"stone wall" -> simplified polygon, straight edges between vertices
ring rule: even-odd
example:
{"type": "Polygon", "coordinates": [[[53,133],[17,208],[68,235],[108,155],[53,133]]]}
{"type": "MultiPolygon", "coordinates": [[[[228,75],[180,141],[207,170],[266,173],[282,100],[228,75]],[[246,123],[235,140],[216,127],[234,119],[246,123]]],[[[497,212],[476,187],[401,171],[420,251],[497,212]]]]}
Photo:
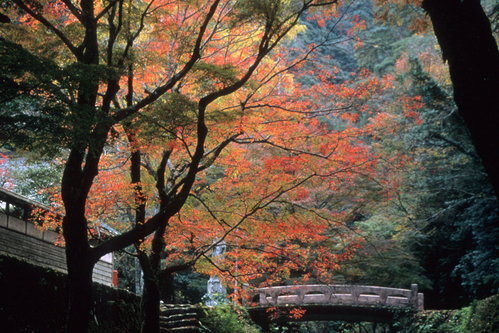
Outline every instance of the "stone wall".
{"type": "MultiPolygon", "coordinates": [[[[58,233],[53,231],[47,230],[43,232],[36,228],[34,224],[5,214],[0,213],[0,254],[9,255],[14,256],[37,265],[49,267],[67,274],[65,253],[64,248],[59,246],[54,245],[58,237],[58,233]]],[[[94,268],[93,277],[94,281],[102,284],[112,286],[113,268],[113,258],[112,254],[108,254],[100,259],[94,268]]]]}

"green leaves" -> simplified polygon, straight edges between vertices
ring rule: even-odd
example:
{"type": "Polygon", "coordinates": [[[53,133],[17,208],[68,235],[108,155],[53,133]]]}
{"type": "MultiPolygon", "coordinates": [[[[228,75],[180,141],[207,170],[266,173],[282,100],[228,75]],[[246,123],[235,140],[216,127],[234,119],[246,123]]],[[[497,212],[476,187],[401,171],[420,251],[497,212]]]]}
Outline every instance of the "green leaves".
{"type": "Polygon", "coordinates": [[[231,64],[217,65],[204,62],[199,62],[194,65],[193,70],[197,76],[197,82],[204,88],[203,91],[216,91],[216,88],[223,88],[231,85],[238,81],[237,75],[239,71],[231,64]]]}
{"type": "Polygon", "coordinates": [[[40,89],[40,85],[46,84],[54,75],[58,71],[51,71],[52,68],[58,68],[52,61],[35,56],[21,46],[5,40],[0,39],[0,64],[1,68],[0,75],[0,103],[10,101],[19,96],[29,94],[35,90],[40,89]]]}
{"type": "Polygon", "coordinates": [[[203,308],[204,318],[200,318],[201,328],[201,332],[206,333],[210,332],[223,333],[257,333],[261,331],[254,325],[253,325],[245,308],[236,305],[226,304],[218,305],[210,309],[203,308]]]}
{"type": "Polygon", "coordinates": [[[140,137],[149,140],[154,138],[173,139],[177,134],[177,129],[181,129],[185,131],[193,130],[197,123],[197,102],[192,100],[187,96],[180,93],[170,93],[145,110],[144,112],[140,113],[137,121],[133,123],[133,128],[137,130],[140,137]]]}
{"type": "Polygon", "coordinates": [[[424,105],[418,113],[423,121],[421,126],[412,127],[406,135],[406,139],[417,153],[413,155],[421,167],[420,171],[415,168],[407,183],[416,199],[412,212],[414,216],[412,224],[417,231],[412,238],[408,238],[407,246],[411,247],[427,271],[427,275],[433,282],[434,293],[426,292],[425,297],[436,306],[450,308],[466,304],[475,297],[485,297],[494,292],[494,286],[499,280],[499,266],[493,262],[499,251],[494,245],[499,238],[499,230],[496,226],[499,214],[499,207],[470,139],[469,133],[452,100],[450,95],[430,74],[425,71],[417,57],[410,60],[410,68],[407,74],[410,81],[409,94],[420,95],[424,105]]]}
{"type": "Polygon", "coordinates": [[[73,63],[67,66],[61,66],[52,60],[36,55],[19,45],[5,40],[0,40],[0,138],[2,144],[9,143],[21,148],[35,148],[43,154],[54,155],[60,148],[79,146],[85,147],[88,143],[88,133],[95,129],[96,124],[105,120],[105,115],[92,106],[79,103],[81,99],[88,99],[94,96],[101,82],[119,79],[119,73],[112,68],[101,65],[90,65],[79,63],[73,63]]]}

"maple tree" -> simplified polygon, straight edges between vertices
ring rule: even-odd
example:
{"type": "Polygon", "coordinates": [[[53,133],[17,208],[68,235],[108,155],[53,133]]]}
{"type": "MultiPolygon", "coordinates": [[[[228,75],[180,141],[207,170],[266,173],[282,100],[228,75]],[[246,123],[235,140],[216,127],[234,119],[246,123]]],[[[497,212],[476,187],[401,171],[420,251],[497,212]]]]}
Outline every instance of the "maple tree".
{"type": "MultiPolygon", "coordinates": [[[[144,303],[146,331],[157,330],[160,280],[167,274],[198,264],[196,270],[213,275],[221,275],[227,285],[250,283],[264,285],[280,284],[292,278],[297,282],[301,273],[304,282],[311,278],[323,283],[332,281],[331,271],[337,268],[337,263],[349,257],[360,245],[361,238],[348,232],[345,221],[358,204],[365,204],[365,197],[372,194],[373,190],[366,192],[360,181],[376,172],[377,159],[358,138],[378,127],[376,122],[366,128],[359,128],[353,124],[357,116],[346,111],[343,103],[332,103],[327,109],[323,103],[330,94],[343,92],[345,98],[358,99],[360,109],[367,112],[361,102],[372,93],[383,89],[381,82],[373,78],[349,89],[325,82],[309,91],[294,85],[290,75],[283,75],[274,85],[268,84],[263,96],[250,89],[251,98],[245,98],[245,107],[252,112],[242,121],[240,117],[226,118],[215,117],[210,127],[214,133],[213,152],[218,153],[217,163],[199,175],[190,197],[180,214],[157,230],[153,239],[139,245],[138,253],[144,272],[144,303]],[[223,261],[214,263],[206,254],[221,241],[228,250],[223,261]],[[334,119],[340,116],[343,130],[331,130],[315,118],[319,116],[334,119]],[[227,132],[229,145],[222,151],[218,142],[227,132]],[[281,92],[277,96],[269,97],[278,87],[281,92]],[[166,267],[158,264],[167,255],[166,267]],[[147,245],[151,250],[148,256],[143,249],[147,245]],[[304,101],[301,95],[314,97],[304,101]]],[[[181,129],[187,131],[159,145],[163,139],[155,139],[152,145],[150,133],[166,130],[170,125],[157,122],[146,115],[136,125],[143,131],[135,130],[131,144],[121,146],[132,150],[130,162],[131,184],[140,184],[135,203],[110,196],[92,194],[98,205],[89,204],[89,216],[93,210],[103,220],[116,226],[123,218],[105,212],[117,213],[116,202],[136,209],[135,223],[144,223],[147,207],[163,206],[168,189],[174,188],[181,177],[190,140],[186,125],[181,129]],[[158,198],[149,194],[155,186],[160,194],[158,198]],[[175,147],[167,151],[160,150],[163,146],[175,147]],[[139,171],[142,163],[144,175],[139,171]]],[[[131,186],[118,179],[123,176],[123,167],[100,172],[97,184],[103,179],[103,193],[129,193],[124,198],[134,198],[130,193],[131,186]],[[124,186],[119,192],[109,186],[124,186]]],[[[110,154],[111,164],[129,167],[126,162],[128,154],[123,154],[119,163],[114,154],[110,154]]],[[[226,104],[227,110],[237,106],[226,104]]],[[[209,157],[206,165],[212,166],[209,157]]],[[[332,74],[324,72],[324,78],[332,74]]]]}
{"type": "MultiPolygon", "coordinates": [[[[214,150],[206,150],[210,113],[217,108],[217,99],[236,93],[247,84],[260,67],[265,72],[265,59],[297,24],[299,16],[310,8],[331,3],[325,2],[250,1],[237,3],[217,1],[202,3],[185,1],[138,3],[122,1],[101,2],[81,1],[78,5],[68,1],[40,3],[16,0],[6,4],[10,21],[3,25],[1,45],[2,67],[2,103],[8,105],[8,118],[15,126],[10,128],[20,146],[38,147],[47,152],[67,149],[61,186],[64,218],[62,224],[67,257],[70,297],[67,326],[67,332],[83,332],[87,330],[91,288],[91,275],[94,264],[102,255],[139,241],[163,225],[182,208],[188,198],[198,173],[211,164],[210,155],[217,156],[231,138],[223,139],[214,150]],[[137,116],[156,106],[166,121],[178,116],[167,105],[177,103],[185,107],[184,113],[190,113],[176,134],[183,141],[189,161],[180,168],[181,174],[159,212],[133,228],[93,248],[89,246],[88,231],[90,196],[93,190],[98,195],[99,185],[96,181],[101,161],[120,123],[133,123],[137,116]],[[181,92],[200,77],[205,80],[186,95],[181,92]]],[[[131,189],[135,196],[141,195],[136,182],[131,189]]],[[[167,156],[173,150],[173,146],[165,150],[163,161],[167,163],[167,156]]],[[[99,203],[96,211],[104,211],[99,203]]]]}

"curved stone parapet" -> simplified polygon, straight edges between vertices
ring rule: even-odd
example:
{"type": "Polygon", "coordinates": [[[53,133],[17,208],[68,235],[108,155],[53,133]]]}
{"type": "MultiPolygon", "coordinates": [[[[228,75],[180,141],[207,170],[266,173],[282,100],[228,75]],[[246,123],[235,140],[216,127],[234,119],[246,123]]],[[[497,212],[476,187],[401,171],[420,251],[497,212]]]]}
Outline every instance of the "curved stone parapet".
{"type": "Polygon", "coordinates": [[[423,293],[418,293],[418,288],[416,284],[412,284],[411,289],[404,289],[373,286],[343,285],[299,285],[262,288],[247,291],[249,297],[242,304],[246,306],[274,306],[294,304],[294,305],[321,304],[356,305],[377,305],[393,307],[410,307],[422,310],[424,307],[423,293]]]}

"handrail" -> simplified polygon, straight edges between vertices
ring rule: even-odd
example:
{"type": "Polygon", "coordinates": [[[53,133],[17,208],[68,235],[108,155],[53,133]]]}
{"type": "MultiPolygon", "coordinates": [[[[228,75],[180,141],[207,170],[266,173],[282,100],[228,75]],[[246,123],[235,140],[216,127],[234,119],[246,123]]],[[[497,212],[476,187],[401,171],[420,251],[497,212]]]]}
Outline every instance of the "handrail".
{"type": "Polygon", "coordinates": [[[377,305],[395,307],[410,307],[421,310],[424,308],[424,301],[423,294],[418,292],[418,288],[417,284],[412,284],[410,289],[405,289],[371,286],[345,285],[299,285],[259,288],[252,290],[247,290],[248,298],[242,301],[244,306],[275,306],[287,304],[303,305],[312,304],[353,305],[377,305]]]}

